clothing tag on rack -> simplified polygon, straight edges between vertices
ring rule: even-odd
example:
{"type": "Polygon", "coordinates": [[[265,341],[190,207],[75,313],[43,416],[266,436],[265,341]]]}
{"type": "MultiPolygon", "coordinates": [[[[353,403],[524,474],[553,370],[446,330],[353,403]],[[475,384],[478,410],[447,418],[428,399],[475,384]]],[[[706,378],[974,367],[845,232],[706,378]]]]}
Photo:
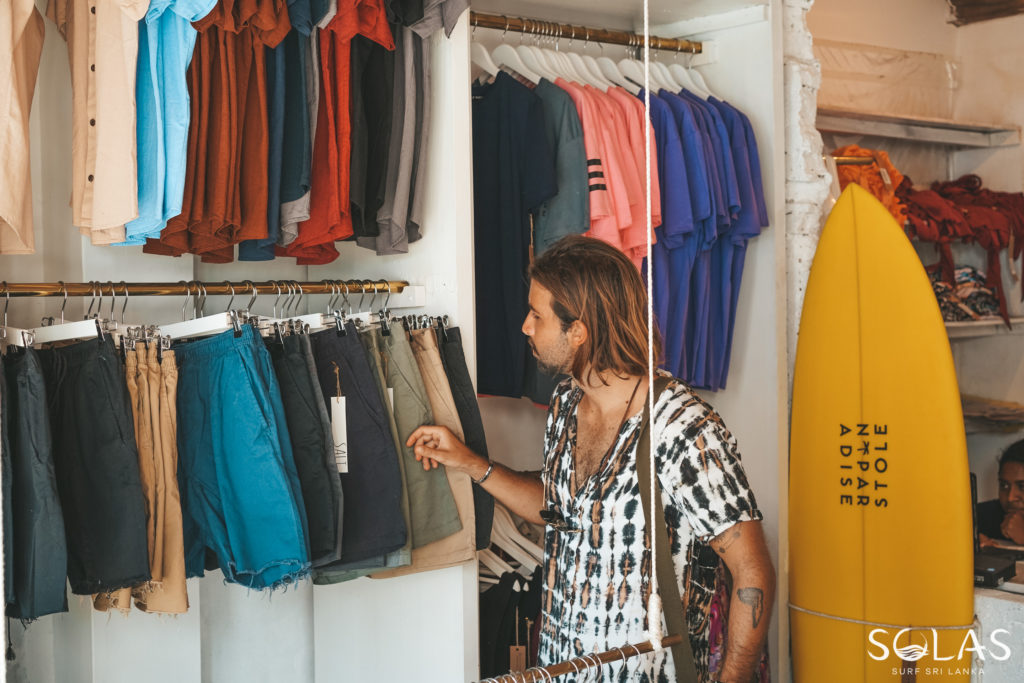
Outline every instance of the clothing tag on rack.
{"type": "Polygon", "coordinates": [[[347,427],[345,407],[345,396],[331,397],[331,424],[334,446],[335,462],[339,473],[348,473],[347,427]]]}
{"type": "Polygon", "coordinates": [[[523,671],[527,668],[526,655],[526,650],[525,646],[510,646],[509,650],[510,660],[510,672],[516,672],[523,671]]]}

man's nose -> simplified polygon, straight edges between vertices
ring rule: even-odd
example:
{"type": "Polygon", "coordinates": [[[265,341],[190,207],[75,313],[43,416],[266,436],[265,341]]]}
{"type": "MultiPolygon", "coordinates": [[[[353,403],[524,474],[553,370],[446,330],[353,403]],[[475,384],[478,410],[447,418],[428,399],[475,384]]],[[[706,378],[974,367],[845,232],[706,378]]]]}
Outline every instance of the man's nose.
{"type": "Polygon", "coordinates": [[[534,329],[529,315],[527,315],[521,327],[523,334],[531,337],[534,329]]]}

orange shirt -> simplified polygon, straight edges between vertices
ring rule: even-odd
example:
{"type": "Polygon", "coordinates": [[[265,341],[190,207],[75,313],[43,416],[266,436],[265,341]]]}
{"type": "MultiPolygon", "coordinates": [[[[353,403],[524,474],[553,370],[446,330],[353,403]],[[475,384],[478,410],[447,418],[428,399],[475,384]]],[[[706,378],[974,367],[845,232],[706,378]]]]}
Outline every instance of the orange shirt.
{"type": "Polygon", "coordinates": [[[905,206],[896,194],[896,190],[903,181],[903,176],[891,162],[888,155],[885,151],[862,148],[856,145],[849,145],[832,151],[833,156],[873,157],[874,163],[867,165],[838,165],[839,185],[843,189],[851,182],[857,183],[873,194],[885,206],[901,225],[905,222],[907,210],[905,206]]]}
{"type": "Polygon", "coordinates": [[[4,178],[0,186],[0,254],[25,254],[34,252],[29,137],[29,117],[44,40],[44,22],[32,0],[8,0],[0,5],[0,81],[5,85],[0,88],[0,166],[4,171],[4,178]]]}
{"type": "Polygon", "coordinates": [[[595,120],[595,115],[589,102],[574,85],[558,77],[554,83],[567,92],[574,101],[583,131],[585,152],[587,157],[589,189],[590,223],[592,230],[594,225],[609,219],[614,220],[614,212],[611,202],[611,197],[605,177],[606,171],[602,148],[602,138],[595,120]]]}
{"type": "Polygon", "coordinates": [[[353,235],[349,203],[350,162],[351,156],[349,97],[351,55],[350,42],[358,33],[392,51],[395,47],[383,0],[339,0],[337,16],[319,33],[322,87],[318,108],[312,168],[310,219],[298,224],[298,236],[291,244],[276,249],[278,255],[295,256],[299,265],[317,265],[329,263],[337,258],[338,253],[333,243],[353,235]]]}
{"type": "MultiPolygon", "coordinates": [[[[656,143],[653,127],[646,117],[643,102],[620,87],[611,87],[607,94],[619,103],[626,118],[629,137],[629,148],[632,153],[638,172],[642,189],[646,182],[645,163],[650,163],[651,200],[651,240],[653,245],[657,241],[653,229],[662,224],[660,179],[658,173],[656,143]],[[646,162],[644,151],[645,140],[644,121],[650,129],[650,153],[646,162]]],[[[633,248],[627,253],[638,267],[646,254],[646,198],[644,196],[639,225],[634,219],[634,223],[623,238],[625,244],[633,248]]]]}
{"type": "Polygon", "coordinates": [[[223,263],[233,261],[235,243],[267,237],[268,173],[268,118],[265,61],[265,47],[275,48],[291,29],[285,0],[221,0],[205,18],[193,24],[199,33],[188,73],[191,113],[182,214],[169,220],[159,240],[148,240],[144,252],[170,255],[199,254],[204,262],[223,263]]]}

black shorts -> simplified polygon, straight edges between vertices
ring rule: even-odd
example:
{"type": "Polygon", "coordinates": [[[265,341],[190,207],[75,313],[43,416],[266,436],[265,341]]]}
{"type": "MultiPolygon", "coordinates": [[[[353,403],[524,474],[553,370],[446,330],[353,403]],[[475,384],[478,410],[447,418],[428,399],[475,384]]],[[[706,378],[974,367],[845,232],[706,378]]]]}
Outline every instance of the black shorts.
{"type": "Polygon", "coordinates": [[[145,504],[141,485],[133,419],[123,366],[108,336],[105,340],[94,339],[59,348],[39,351],[47,384],[56,477],[67,537],[68,564],[67,571],[72,593],[86,595],[111,591],[144,583],[150,579],[145,504]]]}

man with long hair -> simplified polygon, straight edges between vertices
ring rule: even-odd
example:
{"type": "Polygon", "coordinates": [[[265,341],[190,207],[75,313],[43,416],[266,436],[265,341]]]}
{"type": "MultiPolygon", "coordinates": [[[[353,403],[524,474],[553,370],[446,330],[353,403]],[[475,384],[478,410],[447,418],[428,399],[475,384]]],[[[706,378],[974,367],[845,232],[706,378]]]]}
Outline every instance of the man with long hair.
{"type": "MultiPolygon", "coordinates": [[[[521,518],[546,526],[543,607],[539,664],[544,665],[645,640],[647,598],[653,564],[639,492],[636,465],[637,453],[650,372],[646,291],[634,265],[621,252],[598,240],[575,236],[561,239],[536,260],[530,271],[529,311],[522,328],[542,370],[571,376],[557,387],[551,399],[544,445],[544,469],[540,472],[516,472],[473,453],[442,427],[421,426],[408,439],[425,468],[440,464],[465,472],[521,518]]],[[[761,530],[760,515],[742,467],[736,442],[716,412],[679,380],[672,379],[655,398],[650,440],[671,548],[658,548],[658,553],[671,552],[682,604],[664,604],[664,610],[684,610],[699,681],[733,682],[765,680],[764,646],[774,595],[775,576],[761,530]],[[715,605],[715,597],[725,595],[724,604],[715,605]]],[[[676,681],[675,665],[667,650],[604,667],[609,681],[676,681]]],[[[654,356],[660,355],[660,338],[654,333],[654,356]]]]}

